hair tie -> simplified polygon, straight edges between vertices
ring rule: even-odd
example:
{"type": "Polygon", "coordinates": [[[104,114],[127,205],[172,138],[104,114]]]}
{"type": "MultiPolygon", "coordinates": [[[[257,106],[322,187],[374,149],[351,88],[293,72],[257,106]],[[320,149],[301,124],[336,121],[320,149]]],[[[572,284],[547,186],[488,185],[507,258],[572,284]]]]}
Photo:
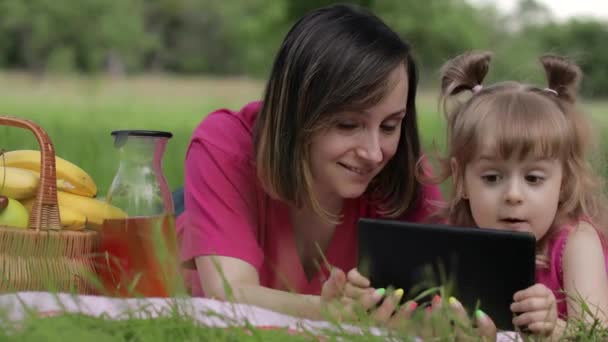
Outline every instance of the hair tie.
{"type": "Polygon", "coordinates": [[[478,84],[474,86],[471,90],[473,94],[476,94],[483,89],[483,86],[480,84],[478,84]]]}
{"type": "Polygon", "coordinates": [[[558,96],[558,92],[556,90],[549,88],[544,88],[543,91],[550,93],[556,96],[558,96]]]}

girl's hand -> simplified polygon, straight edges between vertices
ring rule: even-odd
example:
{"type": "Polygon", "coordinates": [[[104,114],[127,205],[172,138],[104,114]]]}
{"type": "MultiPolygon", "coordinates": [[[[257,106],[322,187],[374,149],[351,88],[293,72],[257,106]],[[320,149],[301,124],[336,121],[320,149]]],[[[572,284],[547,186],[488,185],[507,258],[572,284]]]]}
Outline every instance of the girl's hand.
{"type": "Polygon", "coordinates": [[[556,327],[557,319],[557,303],[552,291],[542,284],[536,284],[526,289],[518,292],[514,294],[514,303],[511,304],[511,311],[519,315],[513,319],[513,324],[522,328],[526,327],[531,333],[547,336],[551,335],[556,327]]]}

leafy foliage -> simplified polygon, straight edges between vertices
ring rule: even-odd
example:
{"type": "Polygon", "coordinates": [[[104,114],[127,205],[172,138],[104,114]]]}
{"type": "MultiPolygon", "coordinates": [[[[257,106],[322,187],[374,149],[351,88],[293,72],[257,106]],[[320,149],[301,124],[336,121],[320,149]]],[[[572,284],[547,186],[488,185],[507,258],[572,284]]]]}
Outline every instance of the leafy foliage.
{"type": "MultiPolygon", "coordinates": [[[[0,67],[26,69],[38,75],[48,72],[108,72],[116,74],[156,71],[166,71],[187,74],[245,75],[263,77],[267,74],[282,37],[296,20],[312,9],[338,2],[334,0],[297,1],[287,0],[240,0],[224,1],[202,0],[68,0],[0,0],[0,67]]],[[[608,48],[602,43],[608,39],[608,24],[594,19],[575,19],[565,22],[555,21],[550,11],[536,0],[520,0],[514,14],[501,14],[491,5],[475,6],[468,0],[437,0],[420,2],[415,0],[351,0],[346,2],[369,8],[412,44],[422,69],[423,81],[435,81],[437,68],[448,58],[468,49],[489,49],[496,52],[497,58],[492,68],[494,77],[512,78],[518,75],[538,75],[540,69],[535,60],[544,52],[558,52],[577,57],[587,75],[583,91],[590,96],[608,96],[607,80],[604,76],[608,70],[608,48]]]]}

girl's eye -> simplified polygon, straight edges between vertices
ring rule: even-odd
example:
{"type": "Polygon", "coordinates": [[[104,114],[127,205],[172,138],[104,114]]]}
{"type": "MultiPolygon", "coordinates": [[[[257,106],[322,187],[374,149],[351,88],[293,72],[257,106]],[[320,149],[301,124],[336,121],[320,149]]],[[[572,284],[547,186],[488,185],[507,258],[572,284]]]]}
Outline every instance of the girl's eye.
{"type": "Polygon", "coordinates": [[[538,175],[534,175],[532,174],[530,175],[526,175],[525,178],[528,183],[533,184],[537,184],[541,183],[544,179],[544,177],[538,175]]]}
{"type": "Polygon", "coordinates": [[[490,184],[498,182],[500,180],[500,176],[497,174],[486,174],[481,177],[484,182],[488,184],[490,184]]]}

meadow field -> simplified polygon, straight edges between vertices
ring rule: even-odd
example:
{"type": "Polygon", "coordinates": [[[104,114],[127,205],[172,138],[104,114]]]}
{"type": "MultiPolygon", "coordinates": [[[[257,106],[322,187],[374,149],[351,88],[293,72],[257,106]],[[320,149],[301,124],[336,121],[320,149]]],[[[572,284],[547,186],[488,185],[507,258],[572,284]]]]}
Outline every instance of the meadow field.
{"type": "MultiPolygon", "coordinates": [[[[113,145],[110,131],[122,129],[162,130],[172,132],[174,136],[168,143],[164,161],[164,170],[171,188],[175,189],[183,184],[183,164],[185,153],[192,131],[208,112],[218,108],[238,109],[246,103],[261,98],[264,86],[261,81],[243,78],[216,78],[202,77],[180,78],[163,75],[151,75],[121,79],[103,78],[85,78],[74,76],[48,76],[43,79],[35,79],[27,75],[16,73],[0,73],[0,115],[9,115],[30,119],[41,125],[50,135],[58,155],[78,165],[92,175],[98,186],[98,196],[104,197],[118,167],[118,154],[113,145]]],[[[234,341],[239,340],[315,340],[309,336],[289,336],[286,331],[275,331],[207,328],[199,326],[177,314],[166,319],[152,321],[134,318],[117,322],[75,315],[71,315],[42,319],[33,317],[16,330],[0,329],[0,339],[17,341],[64,340],[65,336],[74,341],[83,339],[131,341],[161,341],[169,339],[234,341]]],[[[440,148],[444,142],[443,118],[437,111],[437,94],[431,90],[421,91],[418,101],[419,123],[425,149],[430,149],[434,140],[440,148]]],[[[601,150],[596,161],[605,176],[605,154],[608,150],[608,138],[604,133],[608,127],[608,101],[583,101],[583,108],[591,114],[599,133],[601,150]]],[[[39,148],[32,134],[13,127],[0,127],[0,147],[6,150],[39,148]]],[[[605,339],[608,332],[595,326],[573,322],[571,333],[578,340],[591,340],[605,339]]],[[[326,336],[330,340],[382,340],[369,334],[357,336],[339,334],[326,336]]],[[[444,337],[449,338],[453,333],[450,323],[444,319],[444,337]]],[[[416,329],[410,330],[408,334],[417,333],[416,329]]],[[[0,324],[3,315],[0,307],[0,324]]]]}
{"type": "MultiPolygon", "coordinates": [[[[78,165],[91,174],[98,185],[98,196],[105,196],[118,166],[118,154],[113,145],[111,131],[121,129],[159,130],[173,132],[173,138],[169,140],[164,160],[164,172],[172,189],[183,184],[183,164],[185,153],[192,131],[207,113],[217,108],[238,108],[249,101],[259,98],[262,91],[262,85],[256,81],[244,79],[213,79],[209,78],[181,79],[159,76],[150,76],[126,79],[88,78],[51,76],[43,80],[36,80],[21,74],[0,74],[0,114],[30,119],[41,125],[51,137],[58,155],[78,165]]],[[[0,127],[0,147],[9,150],[29,148],[39,149],[32,133],[12,127],[0,127]]]]}
{"type": "MultiPolygon", "coordinates": [[[[164,170],[171,188],[175,189],[183,183],[183,163],[188,142],[193,130],[206,114],[215,109],[222,108],[238,109],[247,102],[258,99],[262,96],[264,85],[262,81],[244,78],[174,77],[163,75],[151,75],[119,79],[101,77],[91,78],[72,76],[48,76],[43,79],[35,79],[28,75],[16,73],[0,73],[0,114],[16,116],[33,120],[42,126],[49,134],[54,144],[58,155],[78,165],[91,174],[98,185],[100,196],[105,196],[118,165],[118,154],[113,145],[110,131],[122,129],[162,130],[172,132],[174,136],[168,143],[164,161],[164,170]]],[[[433,141],[442,146],[444,134],[442,116],[437,113],[437,94],[431,90],[422,91],[418,99],[419,122],[422,138],[426,147],[433,141]]],[[[37,149],[37,143],[30,133],[16,128],[0,127],[0,148],[8,150],[31,148],[37,149]]],[[[608,101],[584,102],[584,107],[595,117],[602,134],[608,126],[608,101]]]]}

